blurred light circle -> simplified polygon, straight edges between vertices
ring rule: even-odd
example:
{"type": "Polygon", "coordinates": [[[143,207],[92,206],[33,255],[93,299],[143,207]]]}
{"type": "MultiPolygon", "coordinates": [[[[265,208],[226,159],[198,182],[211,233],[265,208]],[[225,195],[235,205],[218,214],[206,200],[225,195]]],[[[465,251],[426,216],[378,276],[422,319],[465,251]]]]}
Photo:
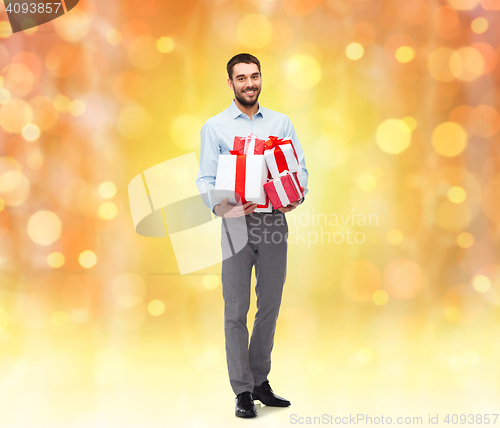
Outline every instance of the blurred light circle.
{"type": "Polygon", "coordinates": [[[131,272],[124,272],[116,277],[112,283],[112,292],[114,297],[119,305],[125,307],[131,307],[136,306],[143,301],[146,291],[146,286],[144,281],[141,276],[131,272]]]}
{"type": "Polygon", "coordinates": [[[208,274],[203,277],[203,278],[202,282],[204,287],[207,289],[211,290],[217,288],[220,284],[220,276],[215,274],[208,274]]]}
{"type": "Polygon", "coordinates": [[[29,104],[32,109],[33,113],[33,123],[37,125],[41,130],[47,130],[53,127],[57,122],[59,114],[51,99],[47,97],[43,96],[37,96],[30,100],[29,104]]]}
{"type": "Polygon", "coordinates": [[[101,183],[98,190],[100,195],[104,198],[109,199],[115,196],[117,191],[116,185],[112,182],[108,181],[101,183]]]}
{"type": "Polygon", "coordinates": [[[161,37],[157,40],[156,45],[157,49],[162,53],[169,53],[173,51],[175,47],[175,42],[169,37],[163,36],[165,37],[161,37]]]}
{"type": "Polygon", "coordinates": [[[32,122],[33,116],[32,110],[28,103],[19,99],[13,99],[0,107],[0,125],[6,132],[13,133],[20,133],[24,126],[32,122]]]}
{"type": "Polygon", "coordinates": [[[444,230],[453,233],[457,233],[468,227],[472,219],[472,213],[467,204],[456,204],[446,200],[439,204],[435,217],[435,220],[440,227],[444,230]]]}
{"type": "Polygon", "coordinates": [[[0,193],[4,193],[9,192],[16,190],[21,183],[23,175],[22,173],[22,169],[18,161],[10,157],[5,156],[0,158],[0,193]]]}
{"type": "Polygon", "coordinates": [[[384,290],[378,290],[373,294],[372,299],[373,301],[376,305],[381,306],[385,305],[388,301],[389,297],[388,293],[384,290]]]}
{"type": "Polygon", "coordinates": [[[474,243],[474,237],[471,233],[467,232],[461,232],[457,237],[457,243],[459,247],[464,248],[470,248],[474,243]]]}
{"type": "Polygon", "coordinates": [[[37,125],[31,124],[29,124],[24,126],[22,130],[22,137],[28,141],[33,141],[37,140],[40,136],[40,130],[37,125]]]}
{"type": "Polygon", "coordinates": [[[355,24],[352,28],[352,34],[354,41],[362,45],[366,46],[371,44],[375,41],[377,33],[375,27],[369,22],[359,22],[355,24]]]}
{"type": "Polygon", "coordinates": [[[483,311],[484,304],[482,295],[475,292],[475,291],[470,285],[460,284],[449,289],[444,298],[444,314],[447,321],[457,324],[467,324],[476,320],[483,311]]]}
{"type": "Polygon", "coordinates": [[[124,137],[135,140],[139,140],[147,136],[151,130],[152,124],[152,120],[148,111],[142,106],[135,104],[132,104],[123,106],[120,112],[117,127],[119,131],[124,137]]]}
{"type": "Polygon", "coordinates": [[[364,54],[364,49],[362,45],[358,43],[354,42],[354,43],[349,44],[346,49],[346,55],[348,59],[353,60],[357,60],[361,58],[364,54]]]}
{"type": "Polygon", "coordinates": [[[64,40],[70,42],[77,42],[83,39],[87,35],[90,24],[90,19],[86,13],[79,8],[73,8],[70,14],[66,14],[63,19],[56,19],[53,24],[59,37],[64,40]]]}
{"type": "Polygon", "coordinates": [[[247,48],[256,49],[260,49],[266,46],[271,42],[273,34],[273,29],[271,24],[268,19],[260,15],[250,14],[245,17],[238,23],[237,30],[237,37],[240,43],[247,48]]]}
{"type": "Polygon", "coordinates": [[[449,188],[447,192],[447,196],[450,201],[454,203],[459,204],[465,201],[467,195],[465,191],[462,187],[458,186],[453,186],[449,188]]]}
{"type": "Polygon", "coordinates": [[[128,55],[130,61],[135,68],[142,70],[151,70],[160,64],[162,60],[162,56],[156,46],[156,42],[153,37],[148,35],[149,36],[141,36],[135,39],[130,43],[128,55]]]}
{"type": "Polygon", "coordinates": [[[47,264],[52,268],[58,268],[63,266],[65,262],[65,258],[63,254],[59,252],[53,252],[48,255],[47,260],[47,264]]]}
{"type": "Polygon", "coordinates": [[[473,48],[479,52],[483,58],[484,62],[484,67],[481,74],[487,74],[492,72],[496,69],[498,61],[498,54],[496,49],[488,43],[474,43],[469,47],[473,48]]]}
{"type": "Polygon", "coordinates": [[[486,105],[480,105],[474,109],[471,113],[469,121],[469,127],[473,134],[484,138],[488,138],[493,136],[499,131],[500,127],[500,115],[494,107],[486,105]]]}
{"type": "Polygon", "coordinates": [[[424,24],[428,21],[429,15],[429,4],[422,0],[407,0],[399,6],[399,15],[401,19],[407,22],[412,25],[420,25],[424,24]]]}
{"type": "Polygon", "coordinates": [[[111,45],[115,46],[119,44],[122,40],[122,35],[119,30],[113,29],[109,29],[106,33],[105,37],[107,42],[111,45]]]}
{"type": "Polygon", "coordinates": [[[0,20],[0,38],[7,38],[11,36],[12,34],[12,28],[9,22],[7,21],[2,20],[1,22],[0,20]]]}
{"type": "Polygon", "coordinates": [[[457,50],[451,55],[450,62],[450,70],[455,77],[460,80],[470,82],[475,80],[483,74],[485,65],[483,57],[477,49],[470,47],[462,47],[457,50]]]}
{"type": "Polygon", "coordinates": [[[63,111],[67,110],[71,102],[69,98],[64,95],[60,94],[54,98],[54,99],[53,103],[55,108],[59,111],[63,111]]]}
{"type": "Polygon", "coordinates": [[[416,119],[410,116],[407,116],[403,118],[402,121],[409,129],[409,130],[413,132],[416,128],[417,127],[417,123],[416,119]]]}
{"type": "Polygon", "coordinates": [[[173,119],[170,125],[170,136],[173,142],[180,148],[194,150],[199,146],[199,131],[203,125],[203,122],[197,116],[189,115],[181,115],[173,118],[173,119]]]}
{"type": "Polygon", "coordinates": [[[483,17],[477,17],[472,21],[471,26],[472,31],[477,34],[481,34],[485,32],[488,28],[489,24],[487,19],[483,17]]]}
{"type": "Polygon", "coordinates": [[[307,55],[294,55],[286,62],[286,73],[287,79],[290,83],[293,86],[300,89],[310,89],[319,83],[322,77],[321,67],[316,59],[307,55]]]}
{"type": "Polygon", "coordinates": [[[441,6],[434,10],[433,19],[438,35],[446,39],[451,39],[455,37],[459,34],[460,30],[460,21],[458,13],[452,8],[448,6],[441,6]]]}
{"type": "Polygon", "coordinates": [[[322,0],[283,0],[283,8],[285,12],[289,15],[294,16],[305,16],[310,14],[314,11],[316,4],[322,0]]]}
{"type": "Polygon", "coordinates": [[[86,107],[85,103],[81,100],[74,100],[69,103],[68,108],[67,108],[70,113],[75,116],[80,116],[85,113],[86,107]]]}
{"type": "Polygon", "coordinates": [[[467,135],[463,128],[459,124],[452,122],[443,122],[434,129],[432,136],[432,144],[435,151],[442,156],[453,157],[458,155],[463,152],[467,145],[467,135]]]}
{"type": "Polygon", "coordinates": [[[106,201],[99,205],[98,212],[99,217],[105,220],[110,220],[117,216],[118,210],[116,204],[110,201],[106,201]]]}
{"type": "Polygon", "coordinates": [[[452,7],[457,10],[472,10],[476,8],[479,4],[481,0],[447,0],[451,7],[452,7]]]}
{"type": "Polygon", "coordinates": [[[392,229],[390,230],[389,230],[386,236],[387,241],[392,245],[397,245],[401,243],[403,239],[403,234],[400,230],[396,229],[392,229]]]}
{"type": "Polygon", "coordinates": [[[373,293],[381,288],[381,276],[379,271],[376,266],[367,261],[360,260],[350,263],[345,267],[341,277],[341,282],[343,290],[348,297],[355,301],[368,301],[372,300],[373,293]]]}
{"type": "Polygon", "coordinates": [[[360,187],[362,190],[367,192],[372,190],[376,188],[377,184],[377,182],[376,178],[372,175],[368,173],[365,173],[359,178],[358,183],[360,187]]]}
{"type": "Polygon", "coordinates": [[[127,71],[120,74],[113,79],[113,93],[118,100],[122,102],[127,103],[131,101],[137,101],[141,98],[144,93],[145,84],[143,80],[140,75],[132,71],[127,71]]]}
{"type": "Polygon", "coordinates": [[[5,80],[4,87],[9,90],[12,95],[20,98],[25,96],[31,92],[34,86],[35,80],[34,76],[30,69],[23,64],[19,63],[12,63],[5,68],[2,72],[5,80]]]}
{"type": "Polygon", "coordinates": [[[11,94],[9,90],[2,87],[0,87],[0,105],[3,105],[7,103],[11,100],[11,94]]]}
{"type": "Polygon", "coordinates": [[[94,267],[97,261],[97,258],[94,252],[89,250],[85,250],[79,254],[78,260],[80,265],[83,267],[88,269],[94,267]]]}
{"type": "Polygon", "coordinates": [[[407,149],[410,144],[411,138],[411,132],[407,125],[403,121],[396,119],[389,119],[380,124],[376,133],[376,141],[381,150],[390,154],[397,154],[402,152],[407,149]]]}
{"type": "Polygon", "coordinates": [[[477,275],[473,277],[472,282],[473,288],[477,291],[481,293],[483,293],[487,291],[491,288],[491,282],[489,278],[487,276],[483,275],[477,275]]]}
{"type": "Polygon", "coordinates": [[[399,299],[407,299],[413,297],[423,288],[424,282],[424,273],[421,267],[416,263],[407,259],[398,259],[389,262],[382,273],[384,288],[390,296],[399,299]]]}
{"type": "Polygon", "coordinates": [[[165,304],[160,300],[153,300],[148,304],[147,309],[150,315],[154,316],[158,316],[164,313],[165,311],[165,304]]]}
{"type": "Polygon", "coordinates": [[[151,29],[147,23],[143,21],[137,20],[131,20],[124,25],[121,32],[122,38],[122,43],[127,49],[133,41],[137,38],[143,36],[151,36],[151,29]]]}
{"type": "Polygon", "coordinates": [[[454,53],[454,50],[450,48],[440,47],[432,52],[429,56],[428,61],[428,69],[433,78],[439,81],[444,82],[449,82],[453,81],[455,77],[451,70],[450,66],[450,62],[451,58],[454,53]]]}
{"type": "Polygon", "coordinates": [[[47,68],[54,76],[64,78],[68,77],[73,74],[79,69],[81,62],[81,54],[82,56],[81,48],[73,45],[62,44],[54,47],[49,51],[45,58],[45,64],[47,68]]]}
{"type": "Polygon", "coordinates": [[[61,235],[62,225],[61,221],[57,215],[53,212],[45,210],[41,210],[31,216],[28,222],[27,229],[29,237],[37,244],[46,246],[50,245],[59,239],[61,235]]]}
{"type": "Polygon", "coordinates": [[[413,60],[415,56],[415,50],[412,48],[408,46],[401,46],[396,50],[395,55],[396,60],[402,63],[407,63],[413,60]]]}

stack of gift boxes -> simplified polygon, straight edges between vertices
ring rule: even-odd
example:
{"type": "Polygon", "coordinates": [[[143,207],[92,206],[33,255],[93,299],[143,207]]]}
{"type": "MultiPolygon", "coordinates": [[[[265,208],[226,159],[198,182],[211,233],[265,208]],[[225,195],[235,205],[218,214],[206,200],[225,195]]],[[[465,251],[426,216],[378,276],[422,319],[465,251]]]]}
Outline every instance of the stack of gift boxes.
{"type": "Polygon", "coordinates": [[[234,196],[228,198],[229,202],[236,203],[240,202],[244,204],[248,201],[259,204],[254,212],[272,212],[272,208],[278,209],[299,200],[303,197],[299,178],[300,168],[297,155],[291,140],[285,140],[272,136],[266,141],[260,139],[252,133],[244,137],[235,137],[232,151],[230,151],[230,155],[220,155],[219,160],[215,188],[215,194],[224,195],[224,192],[233,192],[234,196]]]}

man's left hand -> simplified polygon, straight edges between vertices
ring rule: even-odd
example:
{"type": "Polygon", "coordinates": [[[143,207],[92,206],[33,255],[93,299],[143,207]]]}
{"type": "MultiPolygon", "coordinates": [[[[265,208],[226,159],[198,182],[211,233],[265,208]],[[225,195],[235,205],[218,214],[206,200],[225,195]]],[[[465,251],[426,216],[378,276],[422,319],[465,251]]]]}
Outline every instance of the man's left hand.
{"type": "MultiPolygon", "coordinates": [[[[290,204],[284,207],[277,209],[280,211],[284,213],[285,213],[289,212],[293,210],[299,205],[300,205],[303,199],[302,197],[301,199],[290,204]]],[[[305,188],[301,186],[301,191],[304,192],[305,188]]]]}

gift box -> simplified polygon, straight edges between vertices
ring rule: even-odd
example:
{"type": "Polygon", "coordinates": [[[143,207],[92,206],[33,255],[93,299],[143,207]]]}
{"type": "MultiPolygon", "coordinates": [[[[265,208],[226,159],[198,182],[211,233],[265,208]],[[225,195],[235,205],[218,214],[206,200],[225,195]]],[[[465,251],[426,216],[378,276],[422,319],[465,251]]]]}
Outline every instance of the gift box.
{"type": "MultiPolygon", "coordinates": [[[[287,139],[288,140],[279,139],[271,135],[266,143],[264,151],[264,156],[268,167],[272,177],[275,178],[279,177],[282,172],[287,171],[291,173],[296,173],[300,174],[301,169],[300,168],[298,158],[291,140],[287,139]]],[[[300,177],[298,174],[297,177],[300,183],[300,177]]]]}
{"type": "Polygon", "coordinates": [[[301,190],[299,181],[296,172],[292,173],[288,171],[283,171],[278,177],[273,179],[264,185],[264,189],[270,200],[275,210],[288,205],[301,199],[304,195],[301,190]]]}
{"type": "Polygon", "coordinates": [[[243,204],[249,201],[259,204],[263,209],[269,203],[265,192],[263,186],[267,182],[268,170],[263,155],[246,155],[233,154],[229,155],[220,155],[218,165],[215,187],[215,191],[212,197],[213,204],[221,203],[223,199],[227,197],[230,204],[235,204],[241,202],[243,204]]]}
{"type": "Polygon", "coordinates": [[[251,154],[258,155],[264,155],[264,149],[266,144],[265,140],[258,139],[257,135],[250,133],[245,137],[235,137],[233,144],[233,152],[237,152],[238,154],[245,155],[251,154]]]}

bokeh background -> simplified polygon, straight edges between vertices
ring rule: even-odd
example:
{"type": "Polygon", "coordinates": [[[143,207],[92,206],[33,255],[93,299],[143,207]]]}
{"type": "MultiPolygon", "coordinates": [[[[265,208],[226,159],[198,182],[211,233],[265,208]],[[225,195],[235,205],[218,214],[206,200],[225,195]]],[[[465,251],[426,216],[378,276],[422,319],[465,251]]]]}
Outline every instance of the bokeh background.
{"type": "MultiPolygon", "coordinates": [[[[58,20],[12,35],[4,7],[0,8],[0,424],[5,427],[221,427],[252,423],[267,427],[289,426],[294,413],[297,417],[358,414],[397,417],[438,415],[440,425],[447,414],[499,414],[500,264],[498,260],[500,213],[499,84],[500,0],[375,0],[99,1],[81,0],[77,7],[58,20]],[[189,275],[179,275],[170,239],[141,237],[134,231],[127,195],[128,181],[149,167],[181,155],[199,151],[199,131],[205,120],[226,108],[232,100],[224,65],[238,52],[251,52],[261,60],[263,76],[262,105],[290,116],[305,151],[310,178],[306,203],[287,216],[291,233],[288,274],[276,336],[270,380],[274,390],[292,401],[290,409],[258,408],[259,418],[252,422],[236,421],[225,361],[220,264],[189,275]]],[[[255,305],[248,316],[251,328],[255,305]]]]}

